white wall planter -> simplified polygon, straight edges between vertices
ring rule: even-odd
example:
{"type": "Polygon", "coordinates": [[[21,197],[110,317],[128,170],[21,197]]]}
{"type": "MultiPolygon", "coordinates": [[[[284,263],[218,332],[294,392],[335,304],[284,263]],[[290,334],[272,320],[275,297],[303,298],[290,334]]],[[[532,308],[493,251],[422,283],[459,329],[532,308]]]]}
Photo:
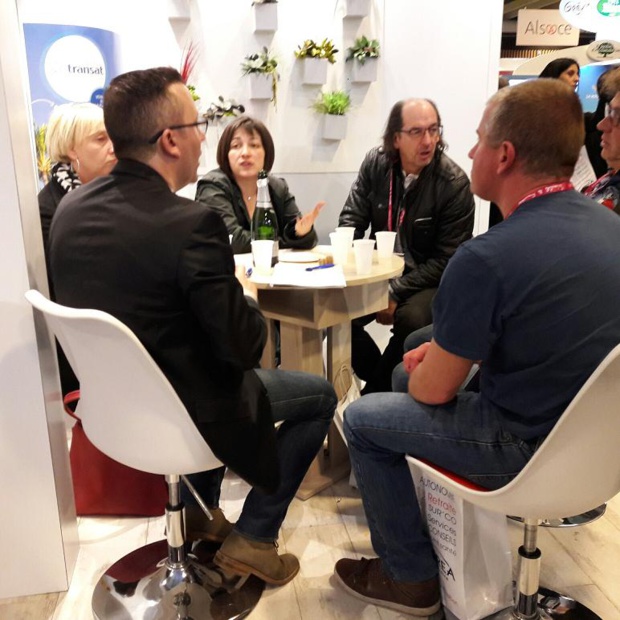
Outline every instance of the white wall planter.
{"type": "Polygon", "coordinates": [[[262,3],[254,5],[254,32],[276,32],[278,25],[277,3],[262,3]]]}
{"type": "Polygon", "coordinates": [[[352,68],[351,77],[352,82],[357,83],[367,83],[376,81],[377,77],[377,58],[367,58],[363,64],[356,60],[353,60],[353,64],[352,68]]]}
{"type": "Polygon", "coordinates": [[[253,99],[271,100],[273,95],[272,90],[272,75],[259,73],[249,73],[250,85],[250,98],[253,99]]]}
{"type": "Polygon", "coordinates": [[[347,124],[347,117],[343,115],[334,115],[328,114],[324,116],[322,137],[326,140],[342,140],[346,136],[347,124]]]}
{"type": "Polygon", "coordinates": [[[344,17],[364,17],[369,13],[370,9],[370,0],[346,0],[345,11],[344,17]]]}
{"type": "Polygon", "coordinates": [[[325,84],[327,77],[328,59],[306,58],[302,59],[303,67],[302,81],[304,84],[315,85],[321,85],[325,84]]]}
{"type": "Polygon", "coordinates": [[[173,20],[190,21],[190,11],[189,0],[167,0],[167,11],[169,20],[173,20]]]}

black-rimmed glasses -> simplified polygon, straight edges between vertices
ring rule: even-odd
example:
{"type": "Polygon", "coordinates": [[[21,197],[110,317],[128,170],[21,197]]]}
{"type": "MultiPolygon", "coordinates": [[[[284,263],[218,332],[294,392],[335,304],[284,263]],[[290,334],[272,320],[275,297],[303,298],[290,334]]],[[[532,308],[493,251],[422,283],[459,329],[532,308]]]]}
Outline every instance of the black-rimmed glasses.
{"type": "Polygon", "coordinates": [[[609,117],[612,123],[612,126],[616,127],[620,127],[620,108],[612,108],[610,104],[606,104],[605,109],[605,117],[609,117]]]}
{"type": "Polygon", "coordinates": [[[204,119],[193,123],[186,124],[182,124],[174,125],[167,127],[163,129],[158,132],[148,140],[148,144],[154,144],[160,139],[163,134],[167,129],[171,130],[175,130],[185,128],[205,126],[203,130],[206,133],[208,126],[208,119],[204,119]]]}
{"type": "Polygon", "coordinates": [[[443,127],[440,125],[433,125],[429,127],[413,127],[409,129],[401,129],[396,132],[406,134],[410,137],[416,139],[421,139],[428,131],[429,137],[434,138],[441,135],[443,131],[443,127]]]}

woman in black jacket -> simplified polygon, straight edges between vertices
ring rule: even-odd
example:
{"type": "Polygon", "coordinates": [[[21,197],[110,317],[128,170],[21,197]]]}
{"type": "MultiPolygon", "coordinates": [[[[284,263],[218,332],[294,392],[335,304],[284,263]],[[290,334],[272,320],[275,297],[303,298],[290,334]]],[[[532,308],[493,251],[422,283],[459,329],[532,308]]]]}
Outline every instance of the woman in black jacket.
{"type": "MultiPolygon", "coordinates": [[[[219,168],[212,170],[198,182],[196,200],[204,203],[219,213],[232,237],[232,248],[234,253],[249,253],[251,248],[251,222],[256,203],[258,173],[262,170],[271,171],[275,155],[272,137],[263,123],[247,116],[239,116],[224,129],[217,148],[217,161],[219,168]]],[[[280,248],[310,249],[316,245],[318,240],[313,224],[325,202],[319,202],[310,213],[302,216],[284,178],[269,175],[269,193],[278,222],[280,248]]]]}
{"type": "Polygon", "coordinates": [[[45,140],[48,153],[52,162],[51,179],[39,193],[38,200],[44,244],[47,258],[47,243],[51,221],[60,201],[67,193],[97,177],[108,174],[116,163],[113,147],[104,126],[102,107],[89,103],[70,103],[57,106],[53,111],[47,126],[45,140]]]}
{"type": "MultiPolygon", "coordinates": [[[[51,298],[55,299],[53,282],[50,274],[48,242],[52,219],[62,198],[68,193],[81,185],[110,172],[117,161],[113,147],[104,125],[102,107],[89,103],[70,103],[57,106],[52,112],[47,126],[45,139],[47,151],[52,162],[51,178],[38,195],[38,199],[46,264],[51,298]]],[[[62,350],[58,347],[59,370],[63,395],[75,390],[80,386],[62,350]]]]}

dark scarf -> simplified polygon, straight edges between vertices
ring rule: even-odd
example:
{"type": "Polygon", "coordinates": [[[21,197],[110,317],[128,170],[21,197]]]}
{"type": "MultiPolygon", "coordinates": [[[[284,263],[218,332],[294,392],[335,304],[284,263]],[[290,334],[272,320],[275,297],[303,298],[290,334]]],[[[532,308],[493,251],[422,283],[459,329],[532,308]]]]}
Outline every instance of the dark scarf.
{"type": "Polygon", "coordinates": [[[52,178],[62,189],[65,194],[75,189],[81,185],[81,182],[69,163],[60,162],[53,165],[51,174],[52,178]]]}

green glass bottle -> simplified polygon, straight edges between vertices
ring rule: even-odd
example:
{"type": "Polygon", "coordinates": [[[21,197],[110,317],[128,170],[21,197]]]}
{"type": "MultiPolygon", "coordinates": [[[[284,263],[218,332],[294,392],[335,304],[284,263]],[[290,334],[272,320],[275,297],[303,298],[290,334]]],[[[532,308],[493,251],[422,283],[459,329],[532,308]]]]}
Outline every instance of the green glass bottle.
{"type": "Polygon", "coordinates": [[[257,200],[255,209],[252,220],[251,231],[251,236],[252,240],[274,240],[272,267],[278,262],[278,227],[276,215],[271,202],[268,185],[268,175],[263,169],[258,175],[257,188],[257,200]]]}

